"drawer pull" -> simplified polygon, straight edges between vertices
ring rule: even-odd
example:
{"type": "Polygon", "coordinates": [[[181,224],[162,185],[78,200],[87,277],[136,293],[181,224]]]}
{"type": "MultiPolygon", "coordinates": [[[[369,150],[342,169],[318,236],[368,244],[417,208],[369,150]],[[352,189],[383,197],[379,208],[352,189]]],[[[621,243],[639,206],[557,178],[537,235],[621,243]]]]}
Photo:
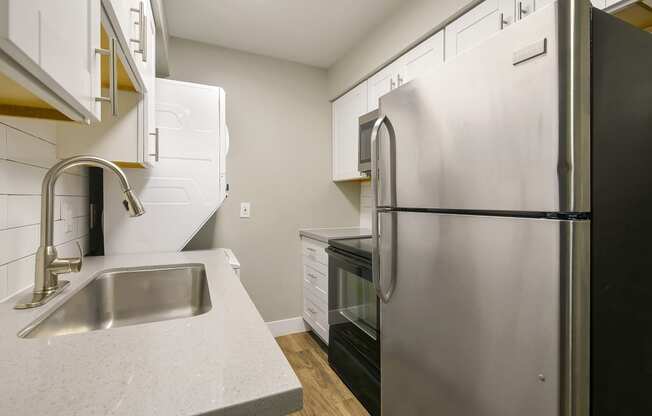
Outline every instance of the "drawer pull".
{"type": "Polygon", "coordinates": [[[317,279],[319,278],[311,273],[307,273],[310,278],[311,276],[311,278],[316,280],[317,279]]]}
{"type": "Polygon", "coordinates": [[[312,315],[316,315],[317,313],[313,308],[309,307],[307,309],[312,315]]]}
{"type": "Polygon", "coordinates": [[[316,252],[316,249],[310,247],[306,247],[307,250],[314,253],[316,252]]]}

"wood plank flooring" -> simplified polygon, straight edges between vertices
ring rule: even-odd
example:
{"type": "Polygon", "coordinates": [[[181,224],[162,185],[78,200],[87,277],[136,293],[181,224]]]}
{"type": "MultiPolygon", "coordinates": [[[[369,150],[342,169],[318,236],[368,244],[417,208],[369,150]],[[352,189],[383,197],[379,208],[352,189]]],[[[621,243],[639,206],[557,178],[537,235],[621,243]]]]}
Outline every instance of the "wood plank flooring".
{"type": "Polygon", "coordinates": [[[303,394],[304,406],[301,411],[293,413],[292,416],[369,416],[365,409],[329,366],[327,355],[309,333],[301,333],[275,338],[298,377],[303,387],[303,394]]]}

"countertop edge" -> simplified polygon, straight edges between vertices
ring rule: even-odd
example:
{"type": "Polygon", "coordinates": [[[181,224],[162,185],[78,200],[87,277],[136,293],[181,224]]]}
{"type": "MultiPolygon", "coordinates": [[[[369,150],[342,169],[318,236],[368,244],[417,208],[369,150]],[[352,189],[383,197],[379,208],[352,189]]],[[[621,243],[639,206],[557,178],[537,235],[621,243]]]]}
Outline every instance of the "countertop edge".
{"type": "Polygon", "coordinates": [[[329,239],[367,238],[365,237],[371,237],[371,230],[361,227],[339,227],[337,228],[310,228],[298,229],[299,236],[308,238],[325,243],[327,244],[329,239]]]}

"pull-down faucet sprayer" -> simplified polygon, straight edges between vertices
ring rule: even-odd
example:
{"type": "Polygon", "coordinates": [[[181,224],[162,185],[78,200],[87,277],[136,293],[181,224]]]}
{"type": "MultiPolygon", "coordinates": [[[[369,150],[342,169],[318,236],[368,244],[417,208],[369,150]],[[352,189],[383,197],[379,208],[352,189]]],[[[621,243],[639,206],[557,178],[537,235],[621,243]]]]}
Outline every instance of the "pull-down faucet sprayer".
{"type": "Polygon", "coordinates": [[[69,282],[58,279],[58,275],[73,272],[80,272],[82,265],[82,253],[78,243],[79,258],[59,258],[53,243],[53,234],[54,222],[53,218],[54,208],[55,185],[60,175],[67,169],[77,166],[85,166],[100,167],[112,172],[118,177],[125,199],[123,203],[130,216],[135,217],[142,215],[145,211],[140,201],[131,189],[125,174],[118,166],[111,162],[95,156],[76,156],[61,161],[56,164],[46,173],[42,184],[40,245],[36,254],[36,264],[34,288],[28,299],[21,300],[14,308],[19,309],[31,308],[43,305],[63,290],[69,282]]]}

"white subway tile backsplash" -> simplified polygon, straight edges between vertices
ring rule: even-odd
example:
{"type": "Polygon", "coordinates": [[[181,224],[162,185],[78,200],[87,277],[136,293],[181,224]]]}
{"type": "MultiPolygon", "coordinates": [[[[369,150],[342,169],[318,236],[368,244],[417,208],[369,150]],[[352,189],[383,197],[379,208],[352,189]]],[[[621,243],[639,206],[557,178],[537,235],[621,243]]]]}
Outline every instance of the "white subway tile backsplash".
{"type": "Polygon", "coordinates": [[[4,265],[12,261],[35,253],[37,247],[39,242],[39,224],[30,226],[8,229],[0,231],[0,265],[4,265]]]}
{"type": "Polygon", "coordinates": [[[0,125],[0,158],[2,159],[6,158],[6,142],[7,144],[6,135],[7,128],[5,125],[1,124],[0,125]]]}
{"type": "Polygon", "coordinates": [[[40,224],[40,205],[41,197],[38,195],[6,195],[7,205],[7,227],[11,228],[37,224],[40,224]]]}
{"type": "Polygon", "coordinates": [[[10,296],[28,287],[32,287],[34,283],[35,263],[35,256],[33,255],[18,260],[11,263],[7,266],[7,291],[9,296],[10,296]]]}
{"type": "MultiPolygon", "coordinates": [[[[56,126],[54,122],[0,116],[0,300],[33,285],[35,266],[35,253],[39,243],[41,190],[42,180],[48,168],[57,162],[56,153],[56,126]]],[[[75,242],[79,240],[85,255],[89,248],[88,223],[88,170],[81,168],[75,168],[62,175],[57,182],[54,209],[54,240],[58,250],[62,256],[78,256],[75,242]],[[66,221],[62,212],[65,205],[66,221]]]]}
{"type": "Polygon", "coordinates": [[[41,193],[41,186],[42,180],[47,170],[43,168],[27,165],[6,160],[0,160],[0,194],[26,194],[37,195],[41,193]]]}
{"type": "Polygon", "coordinates": [[[56,145],[56,134],[57,126],[56,122],[44,120],[22,118],[18,117],[0,116],[0,123],[12,128],[13,128],[50,142],[56,145]]]}
{"type": "Polygon", "coordinates": [[[27,134],[12,128],[6,128],[6,159],[27,164],[38,166],[45,168],[49,168],[57,162],[56,153],[56,147],[54,144],[27,134]]]}
{"type": "Polygon", "coordinates": [[[7,228],[7,199],[8,199],[7,195],[0,195],[0,230],[7,228]]]}
{"type": "Polygon", "coordinates": [[[88,177],[71,174],[63,174],[58,180],[55,189],[56,194],[59,195],[75,196],[76,195],[88,195],[88,177]]]}
{"type": "Polygon", "coordinates": [[[0,266],[0,301],[6,298],[9,294],[7,282],[7,266],[0,266]]]}
{"type": "Polygon", "coordinates": [[[67,209],[71,209],[71,218],[75,218],[88,215],[89,207],[89,198],[85,196],[57,196],[55,199],[55,219],[61,219],[67,214],[63,211],[67,209]]]}

